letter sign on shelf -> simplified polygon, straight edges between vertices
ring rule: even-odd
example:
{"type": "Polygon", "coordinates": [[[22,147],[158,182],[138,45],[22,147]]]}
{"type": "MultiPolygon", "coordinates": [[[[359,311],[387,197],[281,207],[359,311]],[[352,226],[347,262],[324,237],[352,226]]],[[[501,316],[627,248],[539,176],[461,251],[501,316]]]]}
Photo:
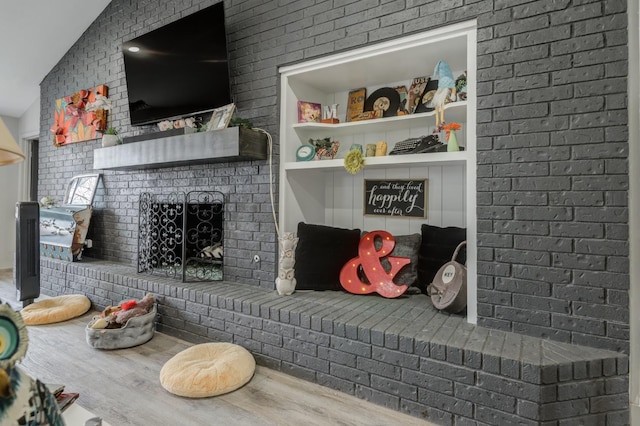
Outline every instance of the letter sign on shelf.
{"type": "Polygon", "coordinates": [[[406,265],[410,263],[410,259],[406,257],[390,256],[395,246],[395,240],[391,234],[385,231],[379,230],[367,233],[361,240],[358,249],[358,256],[347,262],[340,271],[340,282],[344,289],[353,294],[366,294],[375,292],[386,298],[392,298],[399,297],[408,289],[407,285],[402,283],[396,284],[393,280],[396,274],[406,265]],[[386,272],[381,262],[381,258],[387,258],[391,268],[386,272]],[[381,247],[377,249],[375,243],[377,237],[381,239],[381,247]],[[360,271],[365,275],[365,281],[360,275],[360,271]]]}

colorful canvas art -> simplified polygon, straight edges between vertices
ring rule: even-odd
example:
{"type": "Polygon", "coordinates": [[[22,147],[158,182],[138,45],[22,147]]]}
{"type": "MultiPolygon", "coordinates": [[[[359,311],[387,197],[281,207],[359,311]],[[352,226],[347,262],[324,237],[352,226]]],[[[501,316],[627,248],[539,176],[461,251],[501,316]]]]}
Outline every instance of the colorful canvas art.
{"type": "Polygon", "coordinates": [[[54,123],[50,130],[54,136],[54,145],[58,147],[72,143],[95,139],[99,137],[99,132],[106,129],[107,119],[107,109],[95,109],[87,110],[88,105],[96,102],[98,94],[106,99],[108,93],[108,89],[106,85],[101,85],[88,89],[83,89],[69,96],[55,100],[54,123]]]}
{"type": "Polygon", "coordinates": [[[302,101],[298,101],[298,123],[311,122],[320,122],[321,116],[321,104],[310,102],[302,101]]]}

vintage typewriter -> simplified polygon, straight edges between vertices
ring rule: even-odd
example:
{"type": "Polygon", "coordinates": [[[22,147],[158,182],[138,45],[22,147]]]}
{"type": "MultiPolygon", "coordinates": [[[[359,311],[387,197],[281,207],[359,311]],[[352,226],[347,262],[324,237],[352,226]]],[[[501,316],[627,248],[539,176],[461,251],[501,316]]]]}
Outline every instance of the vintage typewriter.
{"type": "Polygon", "coordinates": [[[437,135],[430,135],[414,138],[410,138],[396,143],[393,149],[389,153],[389,155],[398,155],[422,153],[435,152],[445,152],[447,148],[446,144],[441,143],[437,135]]]}

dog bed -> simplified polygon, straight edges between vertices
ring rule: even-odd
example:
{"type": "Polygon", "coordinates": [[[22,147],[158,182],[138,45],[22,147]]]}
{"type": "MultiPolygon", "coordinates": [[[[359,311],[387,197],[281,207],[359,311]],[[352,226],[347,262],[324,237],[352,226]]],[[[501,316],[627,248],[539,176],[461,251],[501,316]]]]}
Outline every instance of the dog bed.
{"type": "Polygon", "coordinates": [[[87,344],[92,347],[98,349],[122,349],[137,346],[145,343],[152,339],[155,331],[156,305],[154,304],[151,310],[146,314],[129,319],[125,325],[120,328],[108,329],[95,329],[91,326],[101,317],[95,315],[85,328],[87,344]]]}
{"type": "Polygon", "coordinates": [[[25,307],[21,310],[21,314],[26,325],[39,325],[55,323],[65,321],[85,314],[91,307],[91,303],[90,299],[83,295],[63,295],[40,300],[25,307]]]}
{"type": "Polygon", "coordinates": [[[177,354],[165,363],[160,372],[160,380],[162,387],[170,393],[189,398],[200,398],[218,395],[230,392],[239,388],[250,381],[255,371],[255,361],[250,352],[238,345],[227,343],[206,343],[193,346],[177,354]]]}

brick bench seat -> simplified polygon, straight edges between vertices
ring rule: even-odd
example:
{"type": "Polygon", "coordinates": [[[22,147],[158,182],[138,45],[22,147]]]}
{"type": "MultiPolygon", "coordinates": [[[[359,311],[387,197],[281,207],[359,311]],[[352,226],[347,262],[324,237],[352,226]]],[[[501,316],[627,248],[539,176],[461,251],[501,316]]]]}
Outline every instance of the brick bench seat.
{"type": "Polygon", "coordinates": [[[85,258],[81,262],[69,263],[41,257],[42,292],[51,295],[80,292],[87,295],[98,309],[152,292],[157,296],[159,317],[158,330],[192,342],[223,341],[238,344],[251,351],[258,363],[439,424],[484,424],[561,425],[580,424],[619,425],[628,423],[628,356],[621,353],[552,341],[468,324],[463,316],[437,312],[426,295],[413,295],[396,299],[387,299],[374,295],[363,296],[340,292],[297,292],[290,296],[279,296],[276,291],[243,284],[226,282],[186,283],[156,275],[138,274],[133,266],[85,258]]]}

